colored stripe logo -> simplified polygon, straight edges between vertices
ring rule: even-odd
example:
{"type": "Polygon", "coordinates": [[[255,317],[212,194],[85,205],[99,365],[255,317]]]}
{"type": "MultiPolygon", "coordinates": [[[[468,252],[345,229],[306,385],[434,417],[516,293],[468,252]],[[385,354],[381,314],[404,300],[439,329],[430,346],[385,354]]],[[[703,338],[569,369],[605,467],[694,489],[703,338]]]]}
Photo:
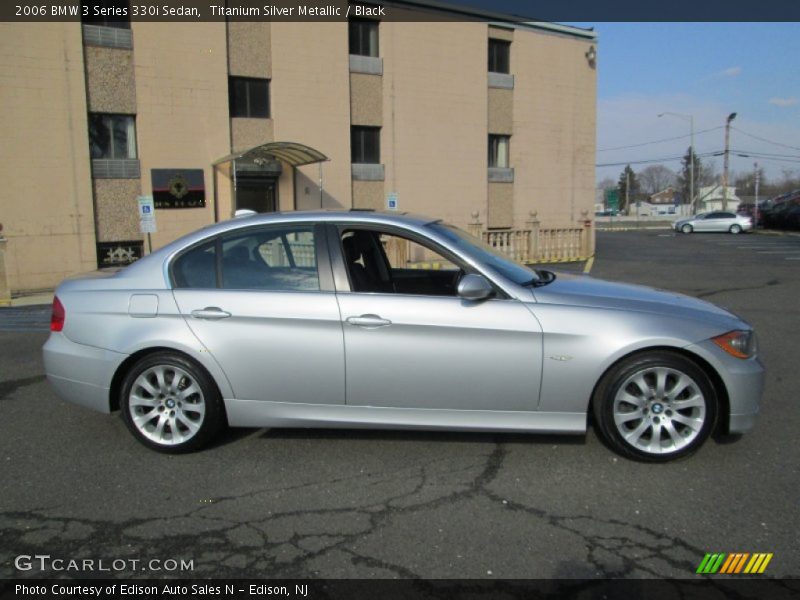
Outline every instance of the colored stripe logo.
{"type": "Polygon", "coordinates": [[[762,574],[766,569],[773,556],[773,553],[706,553],[696,571],[699,574],[762,574]]]}

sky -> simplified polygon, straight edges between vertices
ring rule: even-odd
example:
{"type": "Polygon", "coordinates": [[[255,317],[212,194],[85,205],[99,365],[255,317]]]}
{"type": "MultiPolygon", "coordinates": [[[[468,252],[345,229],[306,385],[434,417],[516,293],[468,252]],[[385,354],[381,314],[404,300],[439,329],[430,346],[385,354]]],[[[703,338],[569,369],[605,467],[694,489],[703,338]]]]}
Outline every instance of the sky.
{"type": "MultiPolygon", "coordinates": [[[[740,153],[757,152],[781,157],[742,157],[732,154],[729,161],[733,172],[752,174],[756,160],[769,178],[780,179],[784,169],[800,172],[800,23],[656,23],[570,22],[565,24],[594,28],[598,34],[597,143],[597,163],[614,165],[597,167],[597,181],[609,176],[616,180],[629,160],[637,173],[648,164],[632,164],[638,161],[671,158],[660,163],[676,171],[680,169],[680,159],[690,144],[688,120],[672,116],[657,117],[660,113],[671,112],[694,116],[696,152],[704,161],[714,163],[719,174],[722,170],[722,157],[703,158],[702,154],[722,151],[724,147],[724,124],[729,113],[738,113],[732,124],[730,148],[740,153]],[[609,149],[640,144],[685,135],[677,140],[614,150],[609,149]],[[756,140],[746,133],[783,145],[756,140]]],[[[451,0],[485,9],[523,15],[530,14],[533,4],[524,0],[451,0]]]]}
{"type": "MultiPolygon", "coordinates": [[[[765,168],[767,177],[780,178],[785,168],[800,174],[800,69],[797,58],[800,54],[800,23],[580,23],[581,26],[594,26],[599,36],[598,51],[597,164],[618,163],[680,156],[689,148],[689,120],[667,115],[659,118],[659,113],[672,112],[694,116],[695,144],[698,155],[724,149],[724,123],[730,112],[738,113],[732,124],[730,147],[740,153],[756,152],[794,158],[730,156],[731,169],[737,172],[752,172],[755,160],[765,168]],[[682,139],[615,150],[609,149],[677,137],[682,139]],[[783,146],[749,137],[756,136],[783,146]]],[[[617,179],[624,166],[597,167],[598,180],[608,176],[617,179]]],[[[661,163],[676,171],[680,166],[679,159],[661,163]]],[[[720,172],[723,159],[714,157],[703,160],[715,161],[720,172]]],[[[648,164],[632,164],[638,172],[648,164]]]]}

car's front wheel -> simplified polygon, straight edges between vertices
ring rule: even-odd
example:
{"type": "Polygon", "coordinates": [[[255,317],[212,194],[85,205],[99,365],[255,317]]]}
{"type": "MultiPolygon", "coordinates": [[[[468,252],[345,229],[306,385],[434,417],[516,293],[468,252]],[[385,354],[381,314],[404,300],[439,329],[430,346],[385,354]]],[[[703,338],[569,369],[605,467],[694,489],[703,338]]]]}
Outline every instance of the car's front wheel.
{"type": "Polygon", "coordinates": [[[667,351],[653,351],[636,355],[622,361],[607,372],[598,386],[593,399],[593,408],[599,434],[616,451],[622,455],[636,460],[652,462],[664,462],[689,455],[702,445],[713,429],[717,416],[717,400],[713,385],[703,370],[685,356],[667,351]]]}
{"type": "Polygon", "coordinates": [[[194,451],[208,444],[217,434],[225,423],[224,409],[219,392],[213,381],[204,369],[180,354],[169,352],[159,352],[144,357],[133,365],[125,376],[121,389],[120,406],[123,420],[136,439],[149,448],[168,453],[180,453],[194,451]]]}
{"type": "Polygon", "coordinates": [[[729,231],[732,234],[738,234],[742,232],[742,227],[739,225],[735,224],[730,226],[729,231]]]}
{"type": "Polygon", "coordinates": [[[689,224],[684,224],[681,228],[681,232],[685,234],[689,234],[693,232],[693,227],[689,224]]]}

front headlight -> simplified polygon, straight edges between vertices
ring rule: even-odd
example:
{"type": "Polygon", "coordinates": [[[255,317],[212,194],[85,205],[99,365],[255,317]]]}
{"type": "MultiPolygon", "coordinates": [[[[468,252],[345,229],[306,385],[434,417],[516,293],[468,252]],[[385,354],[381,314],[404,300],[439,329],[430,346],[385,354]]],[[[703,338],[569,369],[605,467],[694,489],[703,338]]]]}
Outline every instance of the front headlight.
{"type": "Polygon", "coordinates": [[[752,330],[747,331],[735,330],[716,337],[712,339],[715,343],[732,356],[742,359],[748,359],[754,357],[757,351],[757,347],[756,336],[752,330]]]}

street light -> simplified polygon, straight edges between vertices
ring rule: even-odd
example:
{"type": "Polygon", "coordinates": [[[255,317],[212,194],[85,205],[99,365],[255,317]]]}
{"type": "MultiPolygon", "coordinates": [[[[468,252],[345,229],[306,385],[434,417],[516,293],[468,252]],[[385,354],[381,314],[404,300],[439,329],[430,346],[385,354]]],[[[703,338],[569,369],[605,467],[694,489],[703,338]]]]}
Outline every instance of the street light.
{"type": "Polygon", "coordinates": [[[696,213],[694,190],[694,180],[695,182],[694,166],[695,162],[694,157],[694,123],[692,115],[670,112],[665,112],[658,114],[658,118],[668,115],[680,118],[684,120],[688,120],[690,124],[690,204],[692,207],[692,214],[696,213]]]}
{"type": "Polygon", "coordinates": [[[725,127],[725,141],[723,165],[722,211],[726,211],[727,207],[727,194],[728,180],[729,158],[729,139],[730,125],[731,121],[735,119],[738,113],[733,112],[727,117],[725,127]]]}

